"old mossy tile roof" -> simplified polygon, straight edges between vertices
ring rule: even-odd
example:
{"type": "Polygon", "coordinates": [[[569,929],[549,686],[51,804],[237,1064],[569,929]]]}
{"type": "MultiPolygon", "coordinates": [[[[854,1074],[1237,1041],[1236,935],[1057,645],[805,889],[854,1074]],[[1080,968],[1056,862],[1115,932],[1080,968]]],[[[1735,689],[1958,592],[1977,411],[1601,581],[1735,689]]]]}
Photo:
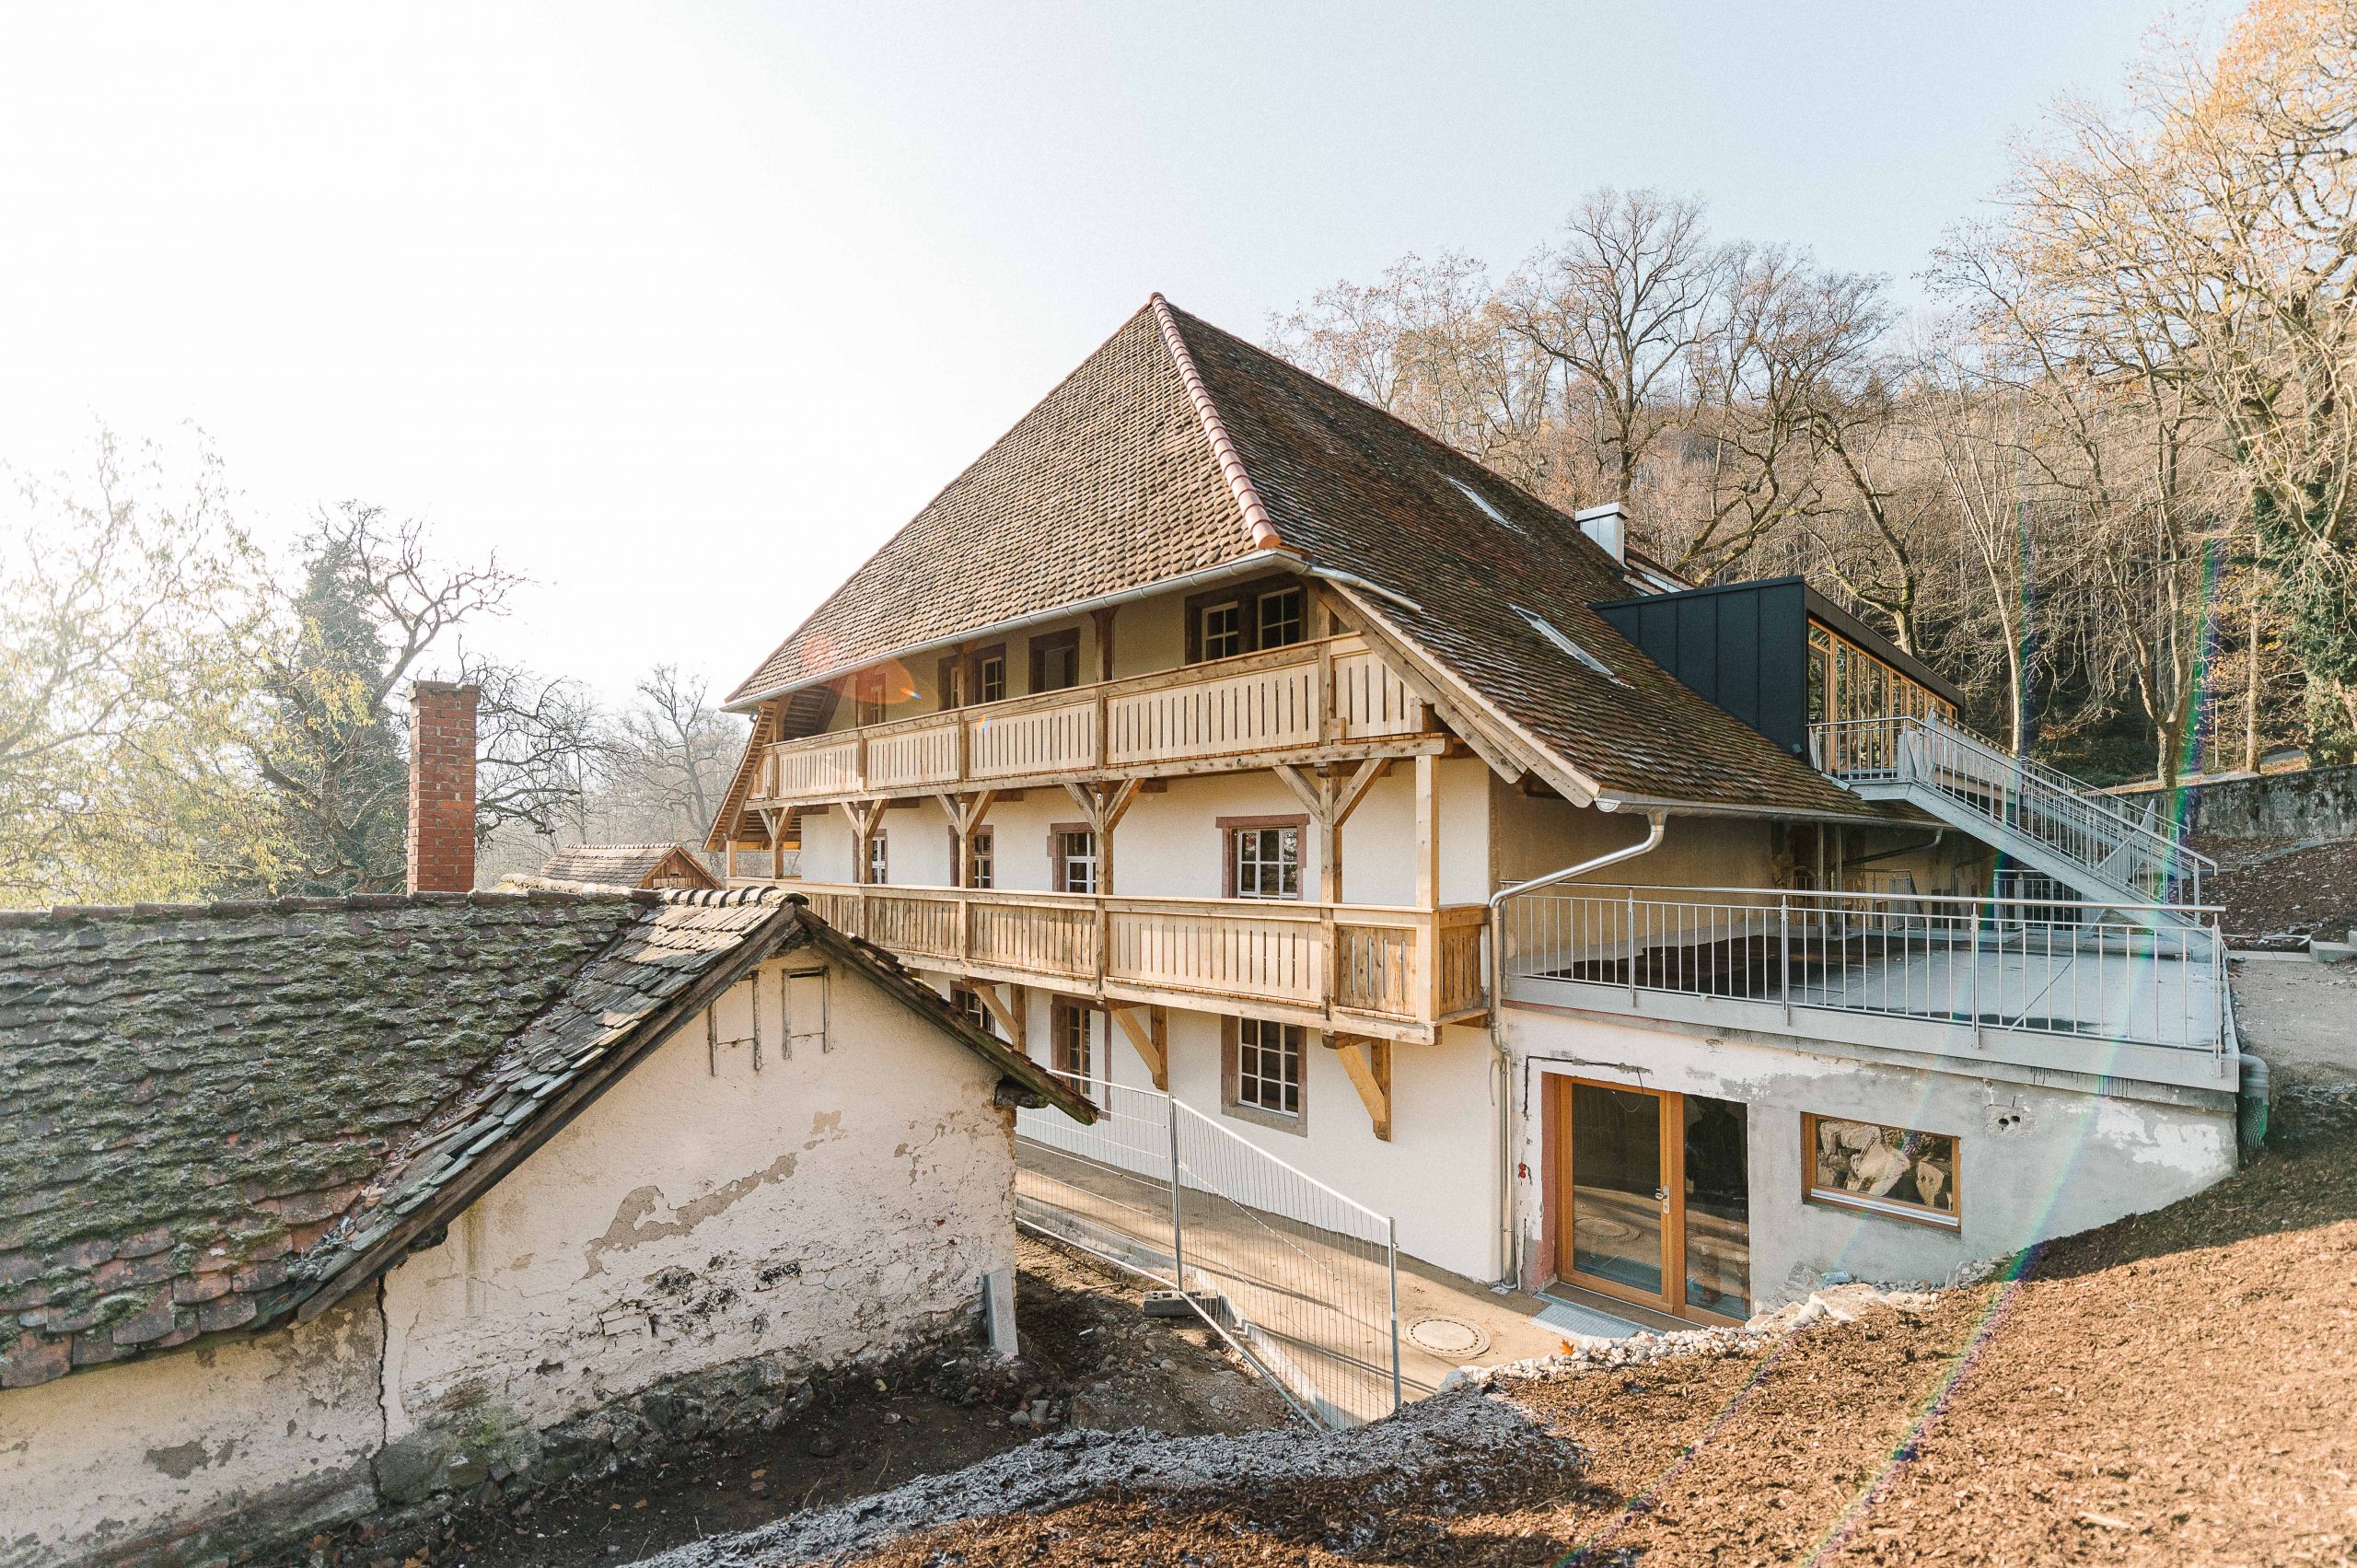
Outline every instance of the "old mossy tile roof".
{"type": "Polygon", "coordinates": [[[719,883],[685,847],[676,843],[626,844],[580,844],[561,847],[542,866],[539,876],[546,880],[624,888],[656,886],[716,887],[719,883]],[[662,882],[649,881],[662,872],[662,882]]]}
{"type": "MultiPolygon", "coordinates": [[[[1580,788],[1620,802],[1873,819],[1882,814],[1667,675],[1590,607],[1631,593],[1631,577],[1567,516],[1401,421],[1155,297],[885,545],[740,685],[730,701],[739,706],[931,643],[1275,550],[1372,584],[1378,593],[1337,589],[1580,788]],[[1600,673],[1532,624],[1534,615],[1605,666],[1600,673]]],[[[731,825],[743,792],[737,787],[721,817],[731,825]]]]}
{"type": "Polygon", "coordinates": [[[1086,1115],[1056,1084],[972,1029],[957,1012],[871,950],[845,942],[800,905],[761,891],[428,895],[0,914],[0,1388],[43,1382],[71,1370],[307,1315],[390,1264],[437,1221],[472,1199],[726,985],[779,949],[821,944],[1044,1099],[1086,1115]]]}

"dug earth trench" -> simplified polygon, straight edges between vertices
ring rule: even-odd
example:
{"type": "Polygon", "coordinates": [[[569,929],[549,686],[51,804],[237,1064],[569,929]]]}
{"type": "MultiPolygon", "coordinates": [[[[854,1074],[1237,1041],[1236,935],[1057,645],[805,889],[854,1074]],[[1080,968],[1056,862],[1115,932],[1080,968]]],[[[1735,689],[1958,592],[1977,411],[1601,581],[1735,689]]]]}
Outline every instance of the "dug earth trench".
{"type": "Polygon", "coordinates": [[[1984,1283],[1828,1315],[1787,1334],[1698,1336],[1678,1354],[1620,1353],[1625,1365],[1540,1363],[1495,1373],[1355,1434],[1265,1434],[1219,1451],[1149,1439],[1052,1439],[969,1472],[681,1552],[664,1568],[771,1568],[812,1559],[910,1568],[1127,1563],[1215,1568],[1341,1563],[1695,1565],[1741,1563],[2350,1562],[2357,1558],[2357,1089],[2310,1085],[2281,1106],[2270,1147],[2229,1181],[2172,1207],[2043,1246],[1984,1283]]]}
{"type": "Polygon", "coordinates": [[[443,1514],[366,1520],[301,1545],[280,1559],[284,1564],[495,1565],[499,1568],[604,1568],[718,1532],[752,1530],[802,1510],[824,1510],[913,1479],[958,1470],[1040,1437],[1085,1427],[1144,1423],[1181,1434],[1239,1434],[1295,1421],[1282,1398],[1234,1362],[1206,1328],[1140,1316],[1140,1285],[1028,1237],[1018,1242],[1017,1318],[1023,1356],[1012,1363],[993,1360],[975,1347],[954,1349],[876,1375],[849,1371],[811,1380],[793,1392],[789,1417],[772,1427],[651,1440],[610,1475],[470,1501],[443,1514]]]}

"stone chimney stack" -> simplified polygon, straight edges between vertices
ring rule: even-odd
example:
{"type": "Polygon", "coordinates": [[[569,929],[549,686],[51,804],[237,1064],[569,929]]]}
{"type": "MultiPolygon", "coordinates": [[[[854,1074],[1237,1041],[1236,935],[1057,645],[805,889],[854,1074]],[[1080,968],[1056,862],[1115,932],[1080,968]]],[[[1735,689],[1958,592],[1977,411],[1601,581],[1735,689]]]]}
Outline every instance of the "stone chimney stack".
{"type": "Polygon", "coordinates": [[[412,682],[406,884],[410,892],[466,892],[473,890],[476,866],[476,793],[478,686],[421,679],[412,682]]]}

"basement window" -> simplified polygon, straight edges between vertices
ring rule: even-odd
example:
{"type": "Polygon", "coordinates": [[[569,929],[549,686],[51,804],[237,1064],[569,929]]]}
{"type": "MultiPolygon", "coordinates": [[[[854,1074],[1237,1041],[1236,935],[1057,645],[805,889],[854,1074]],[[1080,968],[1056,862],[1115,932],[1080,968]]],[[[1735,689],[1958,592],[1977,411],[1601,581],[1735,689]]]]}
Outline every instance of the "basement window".
{"type": "Polygon", "coordinates": [[[1527,532],[1521,527],[1512,521],[1482,494],[1469,485],[1453,477],[1445,475],[1448,482],[1467,497],[1488,517],[1498,524],[1519,534],[1527,532]]]}
{"type": "Polygon", "coordinates": [[[1805,1113],[1802,1118],[1804,1157],[1808,1173],[1806,1197],[1813,1202],[1854,1209],[1953,1228],[1960,1225],[1958,1138],[1950,1135],[1805,1113]]]}
{"type": "Polygon", "coordinates": [[[1517,605],[1511,607],[1541,637],[1596,673],[1622,687],[1630,687],[1629,682],[1547,620],[1517,605]]]}

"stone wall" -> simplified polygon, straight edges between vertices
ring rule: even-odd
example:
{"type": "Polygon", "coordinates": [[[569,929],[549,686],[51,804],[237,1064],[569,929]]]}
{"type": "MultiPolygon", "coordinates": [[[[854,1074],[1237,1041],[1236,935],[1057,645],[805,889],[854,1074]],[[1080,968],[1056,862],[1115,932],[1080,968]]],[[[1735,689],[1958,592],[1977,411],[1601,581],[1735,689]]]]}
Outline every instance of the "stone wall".
{"type": "MultiPolygon", "coordinates": [[[[2183,822],[2190,833],[2231,839],[2312,839],[2357,837],[2357,766],[2337,766],[2226,780],[2183,788],[2183,822]]],[[[2155,791],[2116,796],[2121,804],[2140,812],[2155,791]]]]}

